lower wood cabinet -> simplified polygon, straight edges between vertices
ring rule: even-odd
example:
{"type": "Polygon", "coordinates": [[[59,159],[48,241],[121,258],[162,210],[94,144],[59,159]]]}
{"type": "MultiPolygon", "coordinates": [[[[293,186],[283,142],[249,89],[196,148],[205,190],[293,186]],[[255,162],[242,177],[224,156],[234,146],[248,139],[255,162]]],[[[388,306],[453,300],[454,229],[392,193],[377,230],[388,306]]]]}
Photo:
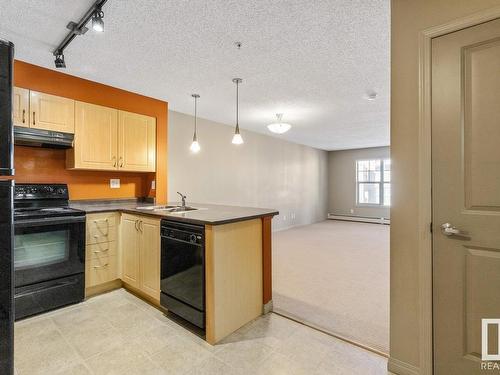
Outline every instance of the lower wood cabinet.
{"type": "Polygon", "coordinates": [[[86,288],[94,287],[119,279],[119,263],[116,236],[116,226],[118,213],[100,213],[98,214],[88,214],[86,218],[86,265],[85,282],[86,288]]]}
{"type": "Polygon", "coordinates": [[[120,244],[122,263],[122,270],[121,275],[122,281],[135,288],[156,300],[159,300],[160,296],[160,219],[139,215],[127,214],[123,213],[121,217],[120,230],[120,244]]]}

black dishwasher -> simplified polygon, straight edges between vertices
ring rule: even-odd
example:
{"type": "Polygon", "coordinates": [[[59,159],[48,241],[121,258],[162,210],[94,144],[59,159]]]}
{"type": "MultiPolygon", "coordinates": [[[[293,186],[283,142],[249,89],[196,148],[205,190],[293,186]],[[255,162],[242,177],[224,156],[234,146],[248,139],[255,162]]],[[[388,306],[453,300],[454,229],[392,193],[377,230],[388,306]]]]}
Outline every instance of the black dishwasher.
{"type": "Polygon", "coordinates": [[[205,329],[205,243],[204,226],[165,220],[161,220],[161,288],[160,303],[165,308],[202,329],[205,329]]]}

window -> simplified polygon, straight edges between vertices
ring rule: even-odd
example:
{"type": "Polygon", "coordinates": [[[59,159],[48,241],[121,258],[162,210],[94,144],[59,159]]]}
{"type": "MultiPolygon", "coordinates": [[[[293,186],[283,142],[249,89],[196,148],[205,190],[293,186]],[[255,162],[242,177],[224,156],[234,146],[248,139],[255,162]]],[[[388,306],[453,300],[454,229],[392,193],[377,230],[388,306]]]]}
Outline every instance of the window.
{"type": "Polygon", "coordinates": [[[375,159],[371,160],[361,160],[357,161],[356,169],[357,181],[357,203],[363,205],[377,205],[390,206],[391,188],[391,163],[390,159],[375,159]]]}

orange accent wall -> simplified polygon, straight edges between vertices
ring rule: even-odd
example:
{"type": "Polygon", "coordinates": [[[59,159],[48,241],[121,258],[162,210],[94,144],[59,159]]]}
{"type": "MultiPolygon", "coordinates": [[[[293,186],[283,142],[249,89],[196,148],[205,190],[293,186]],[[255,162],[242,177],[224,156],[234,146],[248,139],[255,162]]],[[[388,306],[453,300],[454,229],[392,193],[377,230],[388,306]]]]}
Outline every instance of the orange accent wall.
{"type": "Polygon", "coordinates": [[[14,82],[16,86],[81,101],[151,116],[157,118],[157,148],[156,173],[133,173],[98,171],[82,171],[66,170],[65,165],[65,152],[61,150],[35,148],[15,146],[15,182],[44,182],[65,183],[69,184],[70,200],[89,199],[129,198],[146,196],[155,197],[158,203],[162,204],[167,202],[167,139],[168,117],[168,103],[141,95],[37,66],[16,60],[14,66],[14,82]],[[121,189],[109,189],[109,178],[121,178],[121,189]],[[156,180],[156,190],[150,190],[152,180],[156,180]]]}

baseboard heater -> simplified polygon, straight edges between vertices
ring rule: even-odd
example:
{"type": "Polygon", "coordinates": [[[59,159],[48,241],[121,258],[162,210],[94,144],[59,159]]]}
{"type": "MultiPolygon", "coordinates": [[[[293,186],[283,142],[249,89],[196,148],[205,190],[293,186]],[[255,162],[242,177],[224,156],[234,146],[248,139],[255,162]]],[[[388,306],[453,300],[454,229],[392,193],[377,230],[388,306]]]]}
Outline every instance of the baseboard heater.
{"type": "Polygon", "coordinates": [[[390,219],[386,218],[361,217],[359,216],[340,215],[332,214],[328,214],[328,219],[338,220],[349,221],[363,222],[370,223],[384,224],[389,225],[390,223],[390,219]]]}

